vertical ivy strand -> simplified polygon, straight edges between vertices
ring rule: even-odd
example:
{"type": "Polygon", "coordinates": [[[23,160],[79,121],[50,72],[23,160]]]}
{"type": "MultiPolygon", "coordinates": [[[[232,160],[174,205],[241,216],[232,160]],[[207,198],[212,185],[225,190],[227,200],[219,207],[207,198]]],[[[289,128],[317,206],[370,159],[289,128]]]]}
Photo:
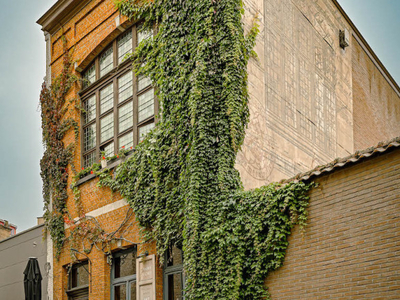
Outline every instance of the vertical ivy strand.
{"type": "Polygon", "coordinates": [[[269,295],[263,283],[268,272],[282,265],[288,244],[287,239],[295,223],[305,227],[308,201],[307,193],[311,186],[303,183],[282,185],[272,184],[250,191],[244,191],[238,171],[234,167],[237,154],[243,142],[249,118],[247,80],[247,64],[251,56],[258,30],[256,23],[245,36],[242,20],[244,10],[242,0],[124,0],[115,2],[121,13],[132,19],[144,21],[143,30],[157,28],[153,37],[141,43],[131,57],[137,73],[150,77],[157,89],[157,94],[162,110],[157,126],[136,149],[132,156],[115,170],[115,178],[103,177],[100,183],[120,192],[130,204],[142,228],[144,239],[155,240],[160,257],[173,246],[182,247],[184,252],[184,266],[186,277],[186,299],[260,299],[269,295]]]}

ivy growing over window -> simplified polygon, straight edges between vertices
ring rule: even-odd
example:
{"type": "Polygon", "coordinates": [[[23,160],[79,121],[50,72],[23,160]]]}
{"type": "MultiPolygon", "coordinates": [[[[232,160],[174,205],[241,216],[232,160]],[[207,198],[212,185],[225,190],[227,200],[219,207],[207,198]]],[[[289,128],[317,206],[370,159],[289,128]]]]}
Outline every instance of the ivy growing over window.
{"type": "MultiPolygon", "coordinates": [[[[237,154],[243,142],[249,118],[247,80],[247,64],[251,56],[258,31],[256,23],[246,36],[242,25],[243,7],[242,0],[122,0],[115,3],[121,13],[132,19],[144,20],[143,30],[157,29],[155,35],[139,44],[131,58],[138,75],[149,76],[156,87],[162,110],[158,124],[137,147],[132,155],[117,168],[113,177],[107,172],[91,168],[99,177],[99,183],[121,193],[127,200],[141,226],[144,241],[155,240],[161,263],[166,251],[173,246],[183,247],[186,279],[186,299],[259,299],[269,297],[264,281],[268,273],[282,265],[288,245],[288,237],[294,225],[306,226],[308,200],[307,193],[313,185],[303,183],[273,184],[245,192],[238,172],[234,167],[237,154]]],[[[50,87],[43,86],[41,97],[43,140],[45,151],[41,164],[46,224],[59,254],[65,240],[64,222],[71,227],[70,239],[86,237],[90,240],[89,247],[84,249],[89,253],[94,245],[101,244],[101,249],[108,249],[115,233],[107,234],[92,219],[75,226],[66,209],[68,173],[75,172],[72,160],[76,144],[63,145],[65,133],[74,128],[77,139],[79,132],[76,122],[68,117],[70,108],[66,96],[76,79],[71,73],[71,62],[65,42],[64,70],[50,87]],[[52,210],[49,209],[51,195],[52,210]]],[[[75,186],[72,191],[77,200],[80,196],[79,188],[75,186]]]]}
{"type": "Polygon", "coordinates": [[[120,192],[130,204],[142,228],[143,238],[155,240],[160,258],[173,245],[183,247],[186,278],[186,299],[259,299],[270,296],[263,284],[268,272],[282,265],[288,245],[288,237],[294,224],[306,225],[308,199],[307,194],[312,185],[301,183],[291,183],[286,185],[272,184],[250,191],[244,191],[238,171],[234,167],[237,153],[242,145],[249,118],[247,80],[247,63],[251,56],[258,31],[256,23],[246,36],[242,25],[243,5],[242,0],[122,0],[115,2],[121,13],[132,19],[144,20],[143,31],[156,27],[157,31],[153,38],[142,42],[131,57],[137,73],[150,77],[156,86],[162,109],[160,120],[156,127],[136,149],[132,157],[118,167],[113,178],[109,176],[102,177],[100,183],[120,192]]]}

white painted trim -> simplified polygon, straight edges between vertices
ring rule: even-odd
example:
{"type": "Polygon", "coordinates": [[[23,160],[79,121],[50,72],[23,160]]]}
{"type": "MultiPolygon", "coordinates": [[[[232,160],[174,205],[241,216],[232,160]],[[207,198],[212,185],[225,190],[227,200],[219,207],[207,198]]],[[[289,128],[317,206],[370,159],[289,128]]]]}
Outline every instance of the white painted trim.
{"type": "Polygon", "coordinates": [[[53,245],[51,237],[49,231],[47,231],[46,238],[47,246],[46,244],[47,250],[47,262],[46,266],[47,286],[47,299],[49,300],[53,300],[53,249],[53,245]]]}
{"type": "Polygon", "coordinates": [[[128,205],[128,204],[125,199],[122,199],[117,201],[99,208],[90,212],[86,213],[86,216],[94,217],[98,217],[99,216],[110,212],[128,205]]]}
{"type": "MultiPolygon", "coordinates": [[[[106,205],[94,210],[89,212],[85,214],[88,217],[94,217],[94,218],[107,213],[111,212],[115,210],[123,207],[128,205],[128,204],[125,199],[122,199],[117,201],[106,205]]],[[[77,216],[74,220],[75,224],[79,224],[80,218],[78,217],[77,216]]],[[[71,226],[66,224],[65,223],[65,228],[69,228],[71,226]]]]}

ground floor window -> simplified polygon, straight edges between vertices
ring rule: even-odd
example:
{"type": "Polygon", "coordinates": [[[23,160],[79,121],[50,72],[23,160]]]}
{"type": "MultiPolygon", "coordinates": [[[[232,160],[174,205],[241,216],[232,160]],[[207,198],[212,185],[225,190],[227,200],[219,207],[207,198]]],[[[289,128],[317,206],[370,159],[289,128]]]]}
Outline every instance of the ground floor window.
{"type": "Polygon", "coordinates": [[[183,254],[181,249],[174,247],[167,252],[165,265],[164,272],[164,300],[180,300],[184,299],[184,295],[185,281],[183,270],[183,254]]]}
{"type": "Polygon", "coordinates": [[[79,262],[73,265],[68,267],[68,288],[67,292],[69,300],[87,300],[89,292],[89,278],[90,274],[87,260],[86,262],[79,262]]]}
{"type": "Polygon", "coordinates": [[[136,300],[136,248],[132,248],[130,249],[118,252],[113,255],[111,274],[111,300],[136,300]]]}

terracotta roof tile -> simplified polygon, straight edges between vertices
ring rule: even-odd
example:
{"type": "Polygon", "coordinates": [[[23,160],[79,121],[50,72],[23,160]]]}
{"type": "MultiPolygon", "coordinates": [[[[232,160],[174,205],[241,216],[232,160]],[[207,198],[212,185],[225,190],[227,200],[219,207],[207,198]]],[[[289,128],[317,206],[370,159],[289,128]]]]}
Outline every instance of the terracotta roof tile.
{"type": "Polygon", "coordinates": [[[282,182],[280,183],[295,182],[308,180],[313,177],[317,177],[334,171],[335,170],[363,160],[376,155],[380,153],[383,153],[394,148],[400,147],[400,136],[395,138],[388,141],[378,143],[375,147],[370,147],[361,151],[357,151],[353,154],[349,156],[342,158],[338,158],[331,162],[322,166],[318,166],[311,170],[303,173],[300,173],[291,178],[280,181],[282,182]]]}

